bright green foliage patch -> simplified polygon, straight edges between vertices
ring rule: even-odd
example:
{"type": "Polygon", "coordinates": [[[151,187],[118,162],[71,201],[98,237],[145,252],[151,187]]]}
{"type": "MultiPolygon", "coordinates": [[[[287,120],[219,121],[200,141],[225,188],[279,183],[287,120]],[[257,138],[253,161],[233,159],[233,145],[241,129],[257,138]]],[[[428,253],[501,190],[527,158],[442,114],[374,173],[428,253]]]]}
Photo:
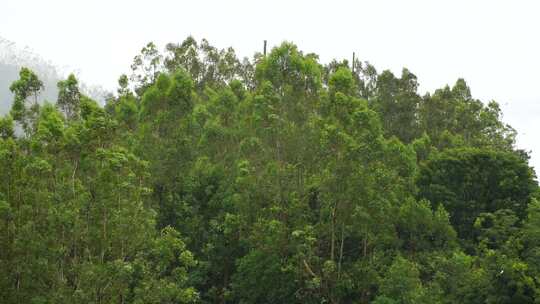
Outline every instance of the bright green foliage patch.
{"type": "Polygon", "coordinates": [[[180,44],[168,44],[163,54],[150,42],[133,61],[131,77],[121,75],[117,92],[103,107],[81,93],[74,75],[58,83],[59,94],[55,103],[36,103],[43,86],[33,72],[25,68],[10,88],[14,95],[11,114],[0,118],[0,297],[2,303],[396,303],[540,303],[540,209],[537,183],[526,153],[514,147],[515,130],[502,122],[500,108],[494,101],[486,105],[472,97],[466,83],[462,79],[431,94],[419,96],[417,77],[405,68],[399,77],[386,70],[379,74],[369,63],[340,61],[322,65],[315,54],[306,54],[287,41],[266,54],[239,61],[232,48],[221,50],[190,37],[180,44]]]}

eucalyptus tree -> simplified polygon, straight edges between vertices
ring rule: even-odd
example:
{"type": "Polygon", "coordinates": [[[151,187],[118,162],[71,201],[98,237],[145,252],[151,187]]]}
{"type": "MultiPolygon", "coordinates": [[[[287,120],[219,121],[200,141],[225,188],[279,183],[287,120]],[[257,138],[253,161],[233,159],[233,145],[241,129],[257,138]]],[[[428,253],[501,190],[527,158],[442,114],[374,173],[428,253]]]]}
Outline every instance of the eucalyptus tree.
{"type": "Polygon", "coordinates": [[[63,81],[59,81],[57,85],[59,91],[56,105],[60,108],[65,115],[68,120],[74,120],[80,117],[80,107],[81,93],[78,86],[78,81],[73,74],[70,74],[67,79],[63,81]]]}
{"type": "Polygon", "coordinates": [[[11,84],[10,90],[14,95],[14,100],[11,111],[11,115],[15,121],[17,121],[23,128],[26,134],[31,133],[35,128],[36,119],[38,115],[39,111],[38,97],[43,88],[43,83],[34,72],[24,66],[19,73],[19,79],[11,84]]]}
{"type": "Polygon", "coordinates": [[[120,76],[117,93],[103,106],[81,93],[74,75],[58,83],[59,92],[56,104],[36,105],[42,84],[32,71],[23,69],[11,88],[15,96],[12,114],[0,118],[0,297],[7,303],[471,303],[533,303],[539,296],[539,226],[538,185],[525,153],[514,148],[514,130],[502,122],[499,104],[476,101],[464,81],[419,97],[417,77],[404,68],[399,78],[388,71],[379,72],[367,62],[341,60],[322,66],[316,54],[305,54],[291,42],[284,42],[265,54],[256,53],[252,60],[239,60],[232,48],[221,49],[190,37],[178,44],[170,43],[162,54],[154,43],[148,43],[134,60],[132,77],[120,76]],[[18,127],[23,126],[26,136],[19,136],[18,127]]]}

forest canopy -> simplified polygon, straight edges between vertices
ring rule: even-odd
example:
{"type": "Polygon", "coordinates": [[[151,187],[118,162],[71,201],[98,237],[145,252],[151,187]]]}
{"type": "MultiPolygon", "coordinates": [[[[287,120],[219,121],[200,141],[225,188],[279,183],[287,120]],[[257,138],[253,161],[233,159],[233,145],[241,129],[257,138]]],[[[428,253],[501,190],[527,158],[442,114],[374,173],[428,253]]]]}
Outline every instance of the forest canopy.
{"type": "Polygon", "coordinates": [[[380,72],[368,62],[340,60],[322,64],[315,53],[304,54],[294,43],[284,42],[267,53],[240,60],[232,48],[218,49],[206,41],[189,37],[180,43],[169,43],[163,52],[149,42],[133,60],[131,75],[120,75],[117,92],[103,106],[81,92],[79,80],[73,75],[57,83],[58,98],[42,104],[37,101],[45,85],[30,68],[23,68],[9,88],[13,95],[10,113],[0,118],[0,294],[3,303],[370,303],[382,304],[447,303],[540,303],[540,208],[538,184],[527,153],[515,147],[516,130],[503,122],[501,109],[495,101],[486,104],[474,98],[464,79],[422,96],[418,93],[418,78],[406,68],[398,76],[388,70],[380,72]]]}

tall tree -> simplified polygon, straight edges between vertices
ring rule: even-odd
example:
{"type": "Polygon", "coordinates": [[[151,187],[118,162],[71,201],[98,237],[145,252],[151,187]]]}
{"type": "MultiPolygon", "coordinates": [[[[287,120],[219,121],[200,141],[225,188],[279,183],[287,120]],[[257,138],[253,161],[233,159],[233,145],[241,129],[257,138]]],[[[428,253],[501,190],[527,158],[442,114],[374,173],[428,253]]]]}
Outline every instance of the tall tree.
{"type": "Polygon", "coordinates": [[[20,71],[19,75],[19,79],[11,84],[10,89],[14,96],[14,100],[11,111],[11,115],[15,121],[21,124],[26,134],[34,131],[37,116],[39,112],[38,96],[44,85],[34,72],[24,66],[20,71]]]}
{"type": "Polygon", "coordinates": [[[68,120],[74,120],[80,117],[80,105],[81,93],[80,93],[77,80],[73,74],[70,74],[67,79],[63,81],[59,81],[57,85],[59,90],[57,102],[57,106],[62,110],[68,120]]]}

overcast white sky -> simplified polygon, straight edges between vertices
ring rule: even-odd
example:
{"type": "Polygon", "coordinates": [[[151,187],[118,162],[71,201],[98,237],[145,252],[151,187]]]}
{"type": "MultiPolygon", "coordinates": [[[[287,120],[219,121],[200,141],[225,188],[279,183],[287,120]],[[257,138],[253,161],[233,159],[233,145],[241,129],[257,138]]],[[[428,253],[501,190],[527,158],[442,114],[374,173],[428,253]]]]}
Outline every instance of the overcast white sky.
{"type": "Polygon", "coordinates": [[[272,46],[284,40],[294,41],[303,51],[318,53],[324,63],[334,58],[350,58],[354,50],[362,60],[368,60],[380,70],[390,69],[399,75],[402,67],[406,67],[418,76],[422,92],[454,83],[461,76],[470,84],[474,96],[486,102],[493,99],[502,105],[506,121],[518,130],[518,147],[533,151],[533,165],[540,169],[540,142],[535,134],[540,125],[540,27],[540,1],[482,1],[476,0],[374,1],[280,1],[177,1],[155,0],[151,1],[73,0],[0,0],[0,35],[21,45],[29,46],[37,53],[57,64],[77,71],[82,80],[90,84],[99,84],[110,90],[114,89],[119,75],[128,72],[132,59],[146,42],[154,40],[161,48],[168,42],[180,42],[188,35],[194,35],[196,39],[206,38],[214,45],[220,47],[233,46],[240,56],[250,56],[256,51],[261,51],[264,38],[272,46]]]}

